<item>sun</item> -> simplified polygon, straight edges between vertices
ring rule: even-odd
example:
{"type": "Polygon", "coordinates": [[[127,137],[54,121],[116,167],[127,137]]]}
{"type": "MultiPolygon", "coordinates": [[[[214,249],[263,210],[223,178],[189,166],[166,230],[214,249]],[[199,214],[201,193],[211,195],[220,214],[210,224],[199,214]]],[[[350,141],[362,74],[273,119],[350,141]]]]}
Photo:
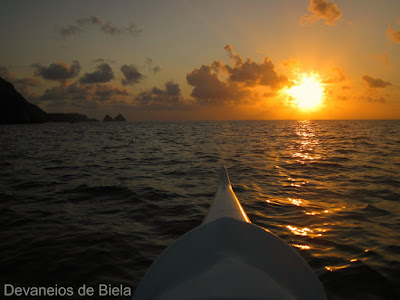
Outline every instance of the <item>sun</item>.
{"type": "Polygon", "coordinates": [[[305,111],[310,111],[318,109],[322,104],[324,96],[325,90],[324,86],[320,79],[318,74],[305,74],[303,73],[300,81],[294,80],[295,85],[286,90],[286,93],[290,96],[293,101],[293,104],[299,109],[305,111]]]}

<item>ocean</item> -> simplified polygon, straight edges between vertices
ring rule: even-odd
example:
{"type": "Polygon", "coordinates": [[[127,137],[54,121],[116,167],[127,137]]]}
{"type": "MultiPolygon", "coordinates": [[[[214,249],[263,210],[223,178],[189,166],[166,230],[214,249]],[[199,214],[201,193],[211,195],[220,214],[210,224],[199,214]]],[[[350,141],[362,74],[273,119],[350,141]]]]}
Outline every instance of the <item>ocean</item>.
{"type": "Polygon", "coordinates": [[[134,291],[145,271],[164,249],[182,235],[200,224],[216,192],[219,168],[226,165],[235,192],[252,222],[273,232],[295,248],[320,278],[329,299],[400,299],[400,120],[341,120],[335,121],[235,121],[83,123],[51,123],[32,125],[0,125],[0,240],[1,292],[16,295],[19,286],[23,295],[17,299],[44,299],[28,293],[24,297],[22,288],[51,287],[58,296],[48,294],[48,299],[130,299],[116,290],[134,291]],[[98,289],[92,297],[79,295],[78,290],[83,287],[97,289],[103,286],[116,289],[114,295],[101,296],[98,289]],[[65,294],[70,287],[74,295],[65,294]]]}

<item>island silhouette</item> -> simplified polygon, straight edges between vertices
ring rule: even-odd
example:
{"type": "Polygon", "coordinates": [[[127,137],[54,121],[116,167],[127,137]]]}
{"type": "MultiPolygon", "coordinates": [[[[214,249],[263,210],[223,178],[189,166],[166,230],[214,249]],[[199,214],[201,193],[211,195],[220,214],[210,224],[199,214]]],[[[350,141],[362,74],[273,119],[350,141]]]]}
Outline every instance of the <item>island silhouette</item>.
{"type": "Polygon", "coordinates": [[[110,116],[108,114],[104,117],[103,122],[124,122],[127,120],[121,115],[123,114],[118,114],[114,119],[110,116]]]}
{"type": "MultiPolygon", "coordinates": [[[[0,124],[25,124],[34,123],[57,122],[69,122],[73,123],[78,122],[99,122],[99,120],[90,118],[83,114],[75,113],[47,113],[36,105],[29,102],[16,90],[12,83],[0,77],[0,124]]],[[[107,114],[103,120],[103,122],[123,122],[127,120],[119,113],[114,119],[107,114]]]]}

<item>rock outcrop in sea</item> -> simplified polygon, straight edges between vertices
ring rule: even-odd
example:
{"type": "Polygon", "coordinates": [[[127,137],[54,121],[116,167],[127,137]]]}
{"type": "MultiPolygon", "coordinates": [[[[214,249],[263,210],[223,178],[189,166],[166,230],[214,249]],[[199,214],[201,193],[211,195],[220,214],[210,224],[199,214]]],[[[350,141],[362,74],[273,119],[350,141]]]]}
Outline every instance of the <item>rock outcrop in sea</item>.
{"type": "Polygon", "coordinates": [[[105,116],[103,120],[103,122],[124,122],[127,120],[121,115],[123,114],[118,114],[114,119],[108,115],[105,116]]]}
{"type": "Polygon", "coordinates": [[[114,119],[114,121],[119,122],[124,122],[127,120],[121,115],[123,114],[118,114],[114,119]]]}
{"type": "Polygon", "coordinates": [[[106,115],[103,120],[103,122],[112,122],[115,120],[113,118],[108,115],[106,115]]]}
{"type": "Polygon", "coordinates": [[[30,103],[20,94],[16,90],[13,85],[9,82],[0,77],[0,124],[12,124],[35,123],[40,123],[47,122],[48,118],[47,113],[34,104],[30,103]]]}

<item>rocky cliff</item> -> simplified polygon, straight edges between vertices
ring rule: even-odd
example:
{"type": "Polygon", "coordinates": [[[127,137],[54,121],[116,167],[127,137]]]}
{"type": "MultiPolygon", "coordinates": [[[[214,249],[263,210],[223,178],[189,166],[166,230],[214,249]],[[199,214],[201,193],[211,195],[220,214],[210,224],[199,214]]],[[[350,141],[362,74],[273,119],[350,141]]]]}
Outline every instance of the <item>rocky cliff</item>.
{"type": "Polygon", "coordinates": [[[40,123],[48,121],[48,117],[46,113],[41,109],[37,106],[25,100],[23,96],[16,91],[13,85],[9,82],[0,77],[0,124],[6,124],[29,123],[40,123]]]}
{"type": "Polygon", "coordinates": [[[74,113],[47,113],[34,104],[28,102],[22,95],[17,92],[12,84],[0,77],[0,124],[17,124],[32,123],[55,122],[96,122],[96,119],[90,119],[85,115],[74,113]]]}

